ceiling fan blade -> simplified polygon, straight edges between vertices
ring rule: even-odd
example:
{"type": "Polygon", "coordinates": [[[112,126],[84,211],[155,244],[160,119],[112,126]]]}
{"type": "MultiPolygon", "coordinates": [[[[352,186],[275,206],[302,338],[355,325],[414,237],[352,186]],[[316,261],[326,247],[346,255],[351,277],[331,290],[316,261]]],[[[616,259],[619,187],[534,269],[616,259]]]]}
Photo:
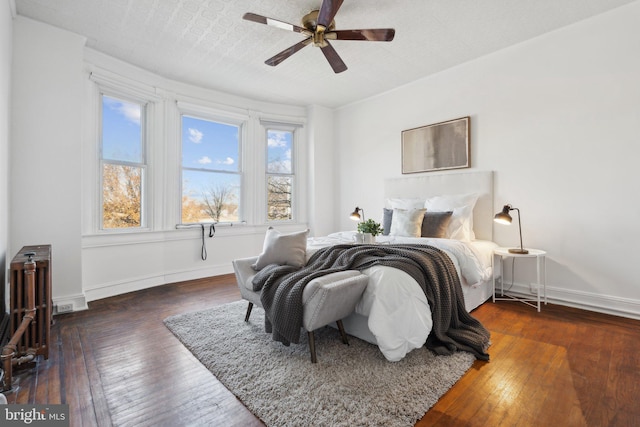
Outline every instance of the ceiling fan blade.
{"type": "Polygon", "coordinates": [[[345,30],[338,30],[325,33],[324,38],[332,40],[351,40],[374,41],[392,41],[395,35],[395,29],[389,28],[384,29],[367,29],[345,30]]]}
{"type": "Polygon", "coordinates": [[[319,12],[317,20],[318,24],[323,26],[324,28],[328,28],[333,20],[344,0],[323,0],[319,12]]]}
{"type": "Polygon", "coordinates": [[[265,61],[265,64],[272,66],[276,66],[303,48],[308,45],[312,43],[311,37],[310,37],[286,49],[265,61]]]}
{"type": "Polygon", "coordinates": [[[311,32],[305,28],[299,26],[275,19],[252,13],[246,13],[243,15],[243,19],[254,22],[271,26],[290,31],[306,34],[310,34],[311,32]]]}
{"type": "Polygon", "coordinates": [[[329,42],[325,40],[325,45],[320,47],[322,51],[332,68],[335,73],[340,73],[348,69],[347,67],[333,47],[329,42]]]}

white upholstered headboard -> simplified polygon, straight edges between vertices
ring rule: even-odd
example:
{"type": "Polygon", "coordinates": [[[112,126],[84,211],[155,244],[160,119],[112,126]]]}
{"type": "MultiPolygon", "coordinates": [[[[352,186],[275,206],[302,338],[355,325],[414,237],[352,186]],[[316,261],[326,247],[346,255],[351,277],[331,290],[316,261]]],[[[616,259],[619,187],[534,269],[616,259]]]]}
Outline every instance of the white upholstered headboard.
{"type": "Polygon", "coordinates": [[[455,194],[476,193],[480,195],[476,204],[473,215],[474,231],[476,239],[487,240],[493,240],[493,217],[495,213],[493,205],[493,171],[470,171],[464,172],[429,173],[425,175],[386,179],[384,183],[384,198],[427,198],[440,195],[455,194]]]}

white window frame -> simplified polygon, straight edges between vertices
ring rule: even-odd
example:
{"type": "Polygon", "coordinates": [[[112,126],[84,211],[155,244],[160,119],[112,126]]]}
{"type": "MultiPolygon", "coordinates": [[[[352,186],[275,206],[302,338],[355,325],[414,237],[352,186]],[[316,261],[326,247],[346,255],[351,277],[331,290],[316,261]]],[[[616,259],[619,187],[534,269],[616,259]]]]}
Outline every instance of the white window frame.
{"type": "Polygon", "coordinates": [[[148,101],[142,101],[133,97],[107,91],[101,90],[99,94],[99,132],[98,143],[99,163],[98,168],[99,180],[98,228],[100,232],[120,232],[148,230],[148,184],[148,163],[147,148],[149,144],[148,137],[147,119],[148,101]],[[118,160],[105,159],[103,155],[103,143],[102,139],[103,131],[103,99],[105,96],[140,105],[141,109],[140,125],[141,129],[141,163],[118,160]],[[133,167],[141,169],[141,175],[140,226],[136,227],[116,228],[104,228],[104,172],[104,168],[105,164],[133,167]]]}
{"type": "Polygon", "coordinates": [[[287,224],[299,222],[298,217],[298,203],[299,187],[298,182],[299,178],[298,173],[298,132],[301,125],[273,121],[261,120],[261,124],[263,128],[264,142],[264,150],[265,156],[263,164],[264,170],[264,191],[265,193],[263,211],[267,224],[287,224]],[[287,220],[269,220],[268,215],[269,204],[268,197],[268,178],[272,176],[292,177],[291,202],[291,219],[287,220]],[[291,132],[292,136],[292,140],[291,149],[292,153],[291,160],[291,173],[272,173],[267,170],[268,156],[268,134],[270,130],[291,132]]]}
{"type": "Polygon", "coordinates": [[[158,154],[158,150],[151,141],[159,142],[161,134],[156,125],[161,121],[155,116],[162,112],[157,105],[163,101],[154,88],[101,69],[90,69],[88,75],[89,84],[87,100],[93,108],[87,110],[85,133],[87,140],[94,141],[87,144],[86,153],[82,155],[85,160],[83,176],[92,178],[83,187],[84,196],[83,207],[83,235],[101,235],[134,234],[153,230],[159,206],[155,206],[156,199],[153,194],[155,185],[157,168],[153,163],[158,154]],[[137,103],[144,107],[141,117],[141,127],[143,139],[141,148],[145,167],[142,184],[141,209],[141,227],[103,229],[102,206],[102,118],[102,107],[103,95],[137,103]]]}
{"type": "MultiPolygon", "coordinates": [[[[247,211],[246,206],[247,197],[246,196],[247,191],[245,167],[245,149],[247,138],[247,132],[249,120],[249,116],[236,112],[216,109],[205,105],[195,104],[180,101],[177,102],[178,112],[178,131],[177,142],[179,154],[177,167],[179,184],[178,199],[176,212],[178,225],[188,225],[182,223],[182,200],[183,188],[182,188],[184,168],[182,162],[182,134],[183,116],[187,116],[195,118],[238,127],[239,136],[238,141],[238,172],[210,170],[204,170],[205,172],[234,174],[240,176],[239,215],[238,221],[230,222],[229,224],[245,223],[247,211]]],[[[189,168],[187,170],[198,170],[189,168]]]]}

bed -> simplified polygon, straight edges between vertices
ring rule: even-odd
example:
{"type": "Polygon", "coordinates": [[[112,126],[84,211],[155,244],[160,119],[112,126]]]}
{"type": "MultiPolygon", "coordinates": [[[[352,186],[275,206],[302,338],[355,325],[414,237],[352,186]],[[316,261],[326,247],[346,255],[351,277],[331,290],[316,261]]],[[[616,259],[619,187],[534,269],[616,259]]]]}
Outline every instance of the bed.
{"type": "MultiPolygon", "coordinates": [[[[394,236],[376,236],[377,244],[428,244],[444,250],[453,260],[460,275],[466,310],[470,312],[492,296],[492,280],[491,257],[496,244],[492,242],[493,216],[493,173],[489,171],[472,171],[462,173],[448,173],[392,179],[386,180],[384,188],[385,210],[396,206],[409,209],[424,205],[427,199],[450,195],[454,196],[474,194],[478,196],[473,205],[470,225],[473,233],[468,240],[394,236]]],[[[370,277],[370,282],[354,313],[343,321],[346,332],[378,346],[389,361],[400,360],[410,351],[423,345],[432,324],[426,300],[424,294],[406,274],[390,267],[374,267],[362,272],[370,277]],[[398,287],[402,288],[402,299],[398,299],[398,287]]],[[[321,247],[355,241],[356,231],[346,231],[332,234],[326,237],[308,238],[308,256],[321,247]]]]}
{"type": "MultiPolygon", "coordinates": [[[[493,206],[493,174],[489,171],[470,171],[423,175],[386,180],[384,188],[384,206],[379,216],[385,225],[386,235],[376,237],[376,245],[426,244],[444,251],[452,261],[460,278],[464,299],[464,306],[469,313],[492,296],[492,275],[491,262],[493,249],[497,246],[492,242],[493,206]],[[435,237],[415,237],[415,226],[426,224],[425,208],[431,214],[447,212],[448,221],[444,221],[435,237]]],[[[408,352],[425,344],[433,325],[430,307],[424,292],[413,278],[403,271],[392,267],[380,265],[365,269],[361,272],[369,277],[369,282],[353,314],[343,320],[344,328],[348,333],[378,346],[387,360],[394,361],[402,359],[408,352]]],[[[325,236],[307,238],[306,247],[297,250],[304,250],[305,263],[320,249],[337,245],[356,244],[356,231],[342,231],[325,236]]]]}

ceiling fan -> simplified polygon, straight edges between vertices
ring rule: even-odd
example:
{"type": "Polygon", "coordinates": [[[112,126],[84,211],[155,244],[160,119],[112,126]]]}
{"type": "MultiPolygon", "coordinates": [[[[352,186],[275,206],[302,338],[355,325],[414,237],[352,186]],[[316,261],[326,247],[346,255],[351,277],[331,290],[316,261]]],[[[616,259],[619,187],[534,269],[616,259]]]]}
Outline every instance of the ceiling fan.
{"type": "Polygon", "coordinates": [[[243,14],[243,19],[303,34],[308,37],[265,61],[266,65],[276,66],[309,44],[320,48],[335,73],[346,71],[347,67],[328,40],[388,41],[392,41],[396,30],[391,28],[376,29],[335,30],[335,23],[334,18],[344,0],[323,0],[320,9],[312,11],[302,18],[302,27],[275,19],[252,13],[243,14]]]}

